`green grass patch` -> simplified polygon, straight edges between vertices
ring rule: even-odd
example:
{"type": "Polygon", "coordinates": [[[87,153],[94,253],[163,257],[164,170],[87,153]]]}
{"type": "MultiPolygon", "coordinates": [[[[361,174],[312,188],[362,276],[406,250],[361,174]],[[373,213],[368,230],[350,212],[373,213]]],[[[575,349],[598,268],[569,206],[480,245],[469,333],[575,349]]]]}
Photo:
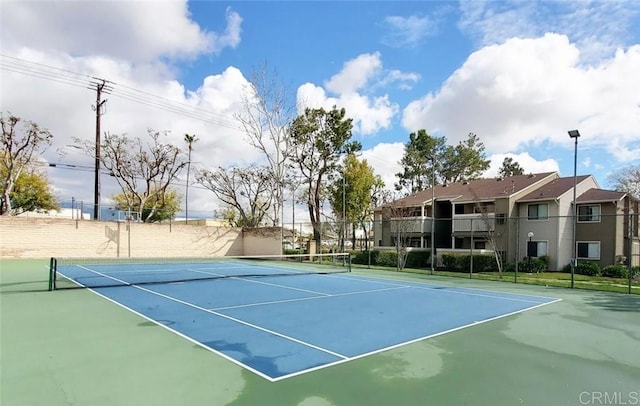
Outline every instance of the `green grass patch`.
{"type": "MultiPolygon", "coordinates": [[[[501,276],[498,272],[467,273],[447,271],[440,268],[434,272],[434,275],[441,276],[472,279],[506,282],[559,287],[571,288],[571,274],[562,272],[544,272],[536,273],[510,272],[503,272],[501,276]]],[[[609,292],[629,293],[629,283],[627,278],[619,278],[574,274],[574,287],[578,289],[593,290],[609,292]]],[[[405,268],[401,272],[427,275],[431,274],[430,269],[423,269],[405,268]]],[[[631,284],[631,294],[640,294],[640,280],[636,277],[631,284]]],[[[375,269],[391,271],[397,271],[397,269],[392,267],[372,266],[368,269],[375,269]]],[[[354,265],[353,268],[366,269],[368,266],[354,265]]]]}

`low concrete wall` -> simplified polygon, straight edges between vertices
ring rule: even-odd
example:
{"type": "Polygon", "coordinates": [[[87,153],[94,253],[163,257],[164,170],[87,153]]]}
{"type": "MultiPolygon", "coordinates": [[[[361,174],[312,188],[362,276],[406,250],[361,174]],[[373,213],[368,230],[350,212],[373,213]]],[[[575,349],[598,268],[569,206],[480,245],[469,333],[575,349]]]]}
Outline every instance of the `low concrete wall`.
{"type": "Polygon", "coordinates": [[[189,225],[183,223],[155,224],[40,218],[0,217],[0,258],[94,257],[183,257],[280,254],[281,250],[280,229],[250,229],[189,225]]]}

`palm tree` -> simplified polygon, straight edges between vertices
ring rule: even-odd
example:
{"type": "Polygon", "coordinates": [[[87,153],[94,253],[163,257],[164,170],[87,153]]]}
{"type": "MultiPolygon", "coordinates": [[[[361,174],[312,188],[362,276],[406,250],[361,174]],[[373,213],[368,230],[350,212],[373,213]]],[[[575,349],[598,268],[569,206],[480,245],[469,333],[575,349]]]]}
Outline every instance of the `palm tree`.
{"type": "Polygon", "coordinates": [[[184,139],[188,146],[188,151],[187,174],[186,186],[185,201],[185,223],[188,223],[188,198],[189,180],[191,160],[191,155],[193,147],[193,143],[195,143],[198,139],[196,135],[185,134],[184,139]]]}

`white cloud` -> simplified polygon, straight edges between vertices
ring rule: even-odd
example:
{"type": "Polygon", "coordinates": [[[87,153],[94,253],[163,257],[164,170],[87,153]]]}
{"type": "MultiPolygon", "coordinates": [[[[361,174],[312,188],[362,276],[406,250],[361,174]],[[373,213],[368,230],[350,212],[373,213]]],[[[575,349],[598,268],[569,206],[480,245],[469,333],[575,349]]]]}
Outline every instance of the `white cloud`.
{"type": "Polygon", "coordinates": [[[437,23],[428,17],[411,16],[407,17],[397,16],[389,16],[385,18],[384,22],[389,30],[388,34],[383,38],[382,42],[386,45],[394,47],[416,47],[425,37],[435,34],[437,23]]]}
{"type": "Polygon", "coordinates": [[[470,55],[461,68],[454,72],[439,90],[409,104],[404,111],[403,125],[411,131],[421,128],[446,136],[450,143],[461,141],[470,131],[478,134],[490,153],[514,151],[546,140],[553,145],[567,146],[566,131],[578,127],[582,135],[580,142],[584,146],[598,146],[606,148],[621,159],[628,159],[632,157],[621,153],[629,143],[637,142],[640,138],[640,76],[633,72],[640,72],[640,44],[617,52],[615,56],[593,67],[585,67],[578,64],[580,52],[564,35],[548,34],[538,39],[512,39],[501,45],[488,46],[470,55]]]}
{"type": "Polygon", "coordinates": [[[399,110],[398,104],[392,102],[387,94],[377,96],[372,94],[376,91],[392,84],[399,83],[399,87],[406,88],[411,86],[407,83],[419,81],[420,75],[413,73],[402,72],[398,70],[384,70],[380,53],[360,55],[344,64],[342,70],[329,79],[323,88],[312,83],[306,83],[300,86],[297,91],[297,101],[299,113],[308,107],[315,108],[322,107],[328,110],[334,106],[347,109],[347,115],[354,120],[354,132],[364,135],[373,134],[383,129],[389,128],[392,120],[399,110]],[[336,95],[331,97],[328,92],[336,95]]]}
{"type": "Polygon", "coordinates": [[[637,30],[634,26],[640,13],[640,3],[632,1],[553,1],[537,2],[508,0],[502,1],[490,1],[474,0],[460,2],[461,17],[458,24],[461,30],[471,36],[479,46],[499,44],[515,37],[537,37],[549,32],[564,33],[581,49],[581,62],[590,63],[611,55],[619,48],[631,45],[637,30]]]}
{"type": "MultiPolygon", "coordinates": [[[[200,140],[193,145],[193,169],[240,164],[257,160],[261,157],[244,142],[244,135],[233,118],[233,114],[240,112],[242,107],[240,96],[248,82],[236,68],[230,67],[220,74],[206,77],[198,89],[185,95],[184,87],[173,79],[154,80],[164,75],[156,73],[144,81],[140,70],[148,74],[154,70],[149,66],[137,67],[100,58],[71,58],[65,55],[49,55],[31,51],[18,54],[32,61],[92,75],[100,74],[112,79],[111,91],[104,95],[106,110],[101,118],[102,131],[116,134],[125,133],[133,137],[145,137],[149,128],[159,131],[168,131],[168,136],[161,141],[183,146],[184,133],[196,134],[200,140]]],[[[74,148],[73,136],[91,142],[95,136],[95,114],[90,107],[95,104],[96,92],[86,89],[90,81],[78,79],[77,86],[13,72],[3,71],[2,100],[0,109],[33,121],[50,130],[54,136],[53,144],[43,155],[48,162],[76,165],[74,170],[59,166],[49,170],[48,176],[57,189],[60,198],[68,200],[74,197],[88,205],[93,201],[93,159],[74,148]]],[[[217,204],[211,192],[193,187],[189,194],[191,211],[216,208],[217,204]]],[[[108,202],[109,197],[120,191],[112,178],[102,175],[102,203],[108,202]]]]}
{"type": "Polygon", "coordinates": [[[330,91],[337,94],[346,93],[353,93],[365,87],[371,79],[379,74],[382,68],[381,56],[378,52],[373,54],[362,54],[353,59],[346,62],[343,66],[342,70],[325,83],[325,88],[330,91]]]}
{"type": "Polygon", "coordinates": [[[147,62],[160,58],[193,58],[202,53],[217,53],[226,47],[236,47],[240,41],[240,27],[242,18],[229,8],[226,15],[227,26],[222,34],[204,31],[190,19],[186,1],[153,2],[149,1],[93,1],[57,2],[53,1],[23,2],[2,2],[2,27],[3,49],[14,50],[18,47],[37,48],[51,53],[62,52],[72,55],[100,55],[107,58],[126,60],[133,62],[147,62]]]}
{"type": "MultiPolygon", "coordinates": [[[[89,206],[93,200],[93,159],[74,148],[73,137],[89,141],[95,140],[95,114],[91,108],[95,104],[96,92],[88,89],[93,77],[108,78],[108,89],[102,97],[107,100],[101,120],[102,134],[106,132],[144,138],[149,128],[168,133],[161,141],[183,146],[185,133],[196,134],[200,140],[193,145],[193,168],[224,166],[254,161],[261,157],[244,143],[244,136],[233,116],[242,109],[241,95],[248,82],[237,68],[229,67],[221,73],[206,77],[195,91],[188,92],[175,77],[174,67],[166,62],[181,58],[192,58],[205,53],[216,53],[227,47],[239,45],[241,17],[230,9],[226,10],[226,28],[220,33],[206,32],[190,19],[186,1],[160,2],[114,2],[3,2],[1,34],[3,39],[2,74],[0,109],[37,123],[54,134],[53,145],[43,155],[48,162],[75,165],[50,168],[48,175],[61,199],[83,201],[89,206]]],[[[218,204],[211,192],[194,187],[189,192],[191,213],[199,209],[211,210],[218,204]]],[[[119,189],[112,178],[102,174],[102,202],[106,203],[119,189]]],[[[184,178],[175,187],[184,188],[184,178]]]]}
{"type": "Polygon", "coordinates": [[[389,190],[393,190],[394,184],[397,180],[395,174],[403,171],[399,163],[404,153],[404,143],[397,142],[395,143],[379,143],[370,149],[364,150],[360,154],[359,159],[366,159],[370,166],[374,169],[374,173],[382,178],[385,184],[385,189],[389,190]]]}
{"type": "Polygon", "coordinates": [[[338,97],[330,97],[325,93],[324,89],[311,83],[305,83],[299,87],[297,92],[298,108],[300,114],[307,108],[324,108],[328,110],[336,106],[339,108],[345,108],[348,117],[353,119],[353,132],[363,135],[373,134],[382,129],[390,127],[392,118],[398,111],[398,106],[390,101],[387,95],[376,97],[365,96],[358,93],[348,93],[342,94],[338,97]]]}
{"type": "Polygon", "coordinates": [[[503,154],[494,154],[487,158],[491,160],[490,168],[482,175],[486,177],[495,177],[498,175],[504,159],[508,157],[513,159],[513,161],[518,163],[523,169],[525,173],[534,173],[559,172],[559,164],[553,159],[547,159],[540,161],[534,158],[527,153],[523,152],[518,154],[509,153],[503,154]]]}

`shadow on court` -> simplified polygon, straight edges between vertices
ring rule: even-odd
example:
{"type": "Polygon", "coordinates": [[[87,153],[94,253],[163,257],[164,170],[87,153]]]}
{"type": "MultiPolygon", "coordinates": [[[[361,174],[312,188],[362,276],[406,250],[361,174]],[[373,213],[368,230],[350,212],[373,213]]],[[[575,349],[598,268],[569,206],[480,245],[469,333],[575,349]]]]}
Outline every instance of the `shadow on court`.
{"type": "Polygon", "coordinates": [[[589,305],[617,312],[640,312],[640,295],[618,294],[597,294],[589,297],[584,301],[589,304],[589,305]]]}

